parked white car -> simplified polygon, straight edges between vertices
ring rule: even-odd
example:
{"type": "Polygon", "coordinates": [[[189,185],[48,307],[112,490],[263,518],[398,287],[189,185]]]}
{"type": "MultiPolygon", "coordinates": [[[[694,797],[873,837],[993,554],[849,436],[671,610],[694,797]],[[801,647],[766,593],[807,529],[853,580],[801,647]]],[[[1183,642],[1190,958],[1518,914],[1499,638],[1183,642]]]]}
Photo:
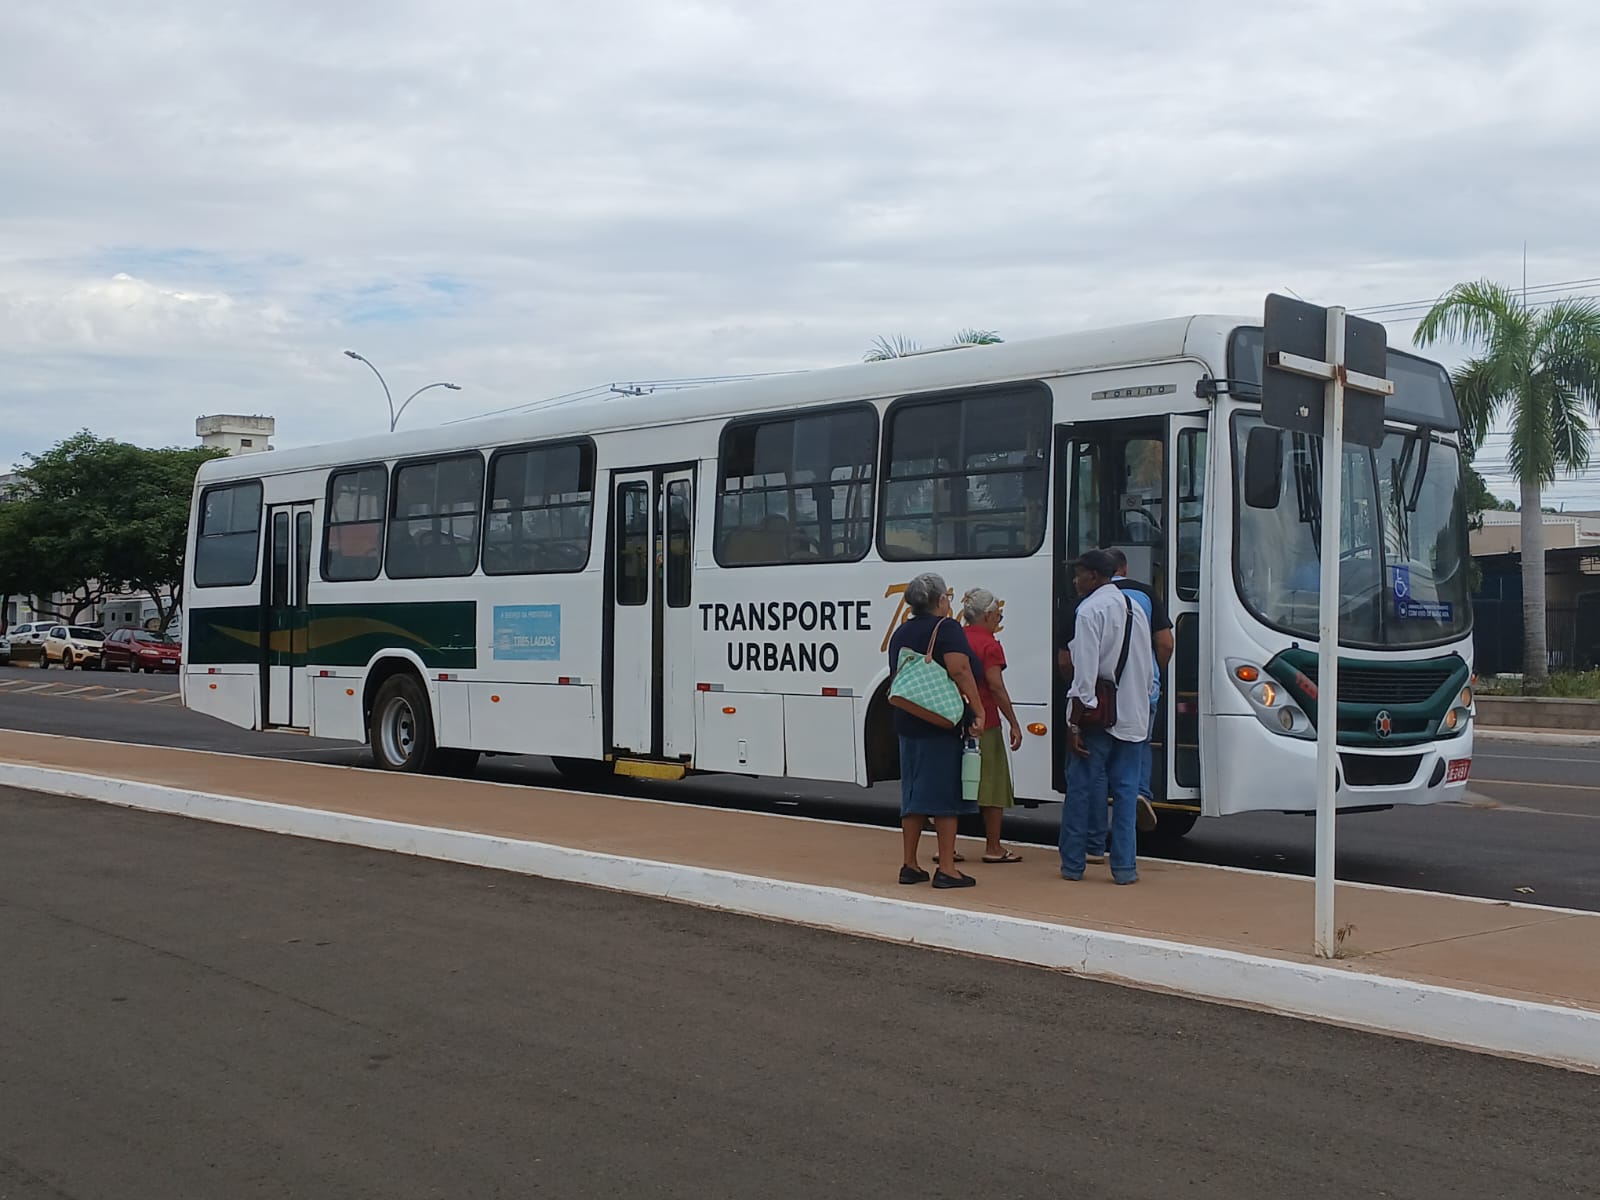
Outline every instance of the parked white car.
{"type": "Polygon", "coordinates": [[[101,652],[105,634],[103,630],[79,626],[56,625],[48,629],[43,640],[43,655],[40,661],[41,668],[46,668],[57,661],[65,670],[75,667],[99,669],[101,661],[101,652]]]}
{"type": "Polygon", "coordinates": [[[56,622],[24,622],[11,627],[8,636],[13,646],[28,645],[42,645],[45,636],[56,622]]]}

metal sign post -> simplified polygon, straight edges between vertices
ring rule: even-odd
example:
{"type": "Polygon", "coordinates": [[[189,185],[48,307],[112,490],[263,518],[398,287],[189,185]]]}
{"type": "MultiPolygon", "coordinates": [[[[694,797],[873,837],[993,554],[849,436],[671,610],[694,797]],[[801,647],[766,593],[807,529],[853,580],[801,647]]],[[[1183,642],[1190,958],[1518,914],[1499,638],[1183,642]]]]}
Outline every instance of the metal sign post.
{"type": "MultiPolygon", "coordinates": [[[[1263,382],[1264,418],[1276,424],[1268,410],[1273,371],[1323,381],[1320,568],[1319,573],[1319,665],[1317,683],[1317,766],[1314,951],[1318,957],[1332,958],[1337,947],[1335,920],[1335,798],[1337,786],[1337,716],[1342,484],[1347,389],[1378,402],[1375,428],[1369,406],[1363,406],[1360,444],[1382,440],[1382,398],[1393,393],[1393,383],[1380,375],[1349,371],[1346,360],[1347,322],[1345,308],[1326,308],[1324,358],[1320,359],[1276,349],[1274,314],[1283,315],[1282,297],[1268,297],[1263,382]]],[[[1385,374],[1386,340],[1379,325],[1376,348],[1369,329],[1351,330],[1360,346],[1361,366],[1368,366],[1375,348],[1385,374]]],[[[1284,302],[1297,310],[1291,315],[1298,320],[1322,311],[1302,302],[1284,302]]],[[[1290,419],[1300,426],[1316,415],[1301,404],[1290,419]]]]}

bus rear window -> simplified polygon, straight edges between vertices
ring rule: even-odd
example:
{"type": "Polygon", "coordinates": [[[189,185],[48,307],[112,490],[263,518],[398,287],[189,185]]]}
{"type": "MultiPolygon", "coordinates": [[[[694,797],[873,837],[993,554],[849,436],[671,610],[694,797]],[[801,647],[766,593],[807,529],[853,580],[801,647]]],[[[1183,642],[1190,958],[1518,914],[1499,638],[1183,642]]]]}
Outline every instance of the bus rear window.
{"type": "Polygon", "coordinates": [[[888,465],[880,534],[880,552],[886,560],[905,560],[1027,556],[1039,550],[1045,531],[1051,406],[1050,392],[1041,385],[1024,385],[941,397],[903,401],[890,409],[886,431],[888,465]]]}
{"type": "Polygon", "coordinates": [[[257,573],[262,495],[262,486],[258,480],[210,488],[202,494],[194,553],[193,571],[195,584],[200,587],[240,586],[254,583],[257,573]]]}

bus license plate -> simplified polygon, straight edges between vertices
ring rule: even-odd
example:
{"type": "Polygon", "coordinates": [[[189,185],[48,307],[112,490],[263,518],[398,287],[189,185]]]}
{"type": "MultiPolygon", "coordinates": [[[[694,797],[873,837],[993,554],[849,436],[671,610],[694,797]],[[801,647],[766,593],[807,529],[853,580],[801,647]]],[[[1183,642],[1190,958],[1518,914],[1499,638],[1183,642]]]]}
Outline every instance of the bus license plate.
{"type": "Polygon", "coordinates": [[[1449,760],[1445,781],[1446,785],[1464,782],[1468,779],[1472,760],[1468,758],[1449,760]]]}

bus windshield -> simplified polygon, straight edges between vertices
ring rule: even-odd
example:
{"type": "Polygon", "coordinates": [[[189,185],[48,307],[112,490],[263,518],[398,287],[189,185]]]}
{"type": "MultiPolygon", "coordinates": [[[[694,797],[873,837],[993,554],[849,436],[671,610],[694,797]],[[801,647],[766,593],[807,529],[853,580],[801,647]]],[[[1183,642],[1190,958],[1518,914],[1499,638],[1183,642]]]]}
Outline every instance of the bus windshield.
{"type": "MultiPolygon", "coordinates": [[[[1456,447],[1423,431],[1391,429],[1378,450],[1347,445],[1343,453],[1339,583],[1340,641],[1353,645],[1398,647],[1436,644],[1462,637],[1470,628],[1467,531],[1460,459],[1456,447]]],[[[1244,462],[1250,430],[1261,425],[1260,417],[1240,413],[1232,419],[1238,519],[1236,574],[1240,596],[1257,617],[1280,630],[1315,640],[1318,633],[1321,520],[1321,439],[1301,434],[1283,434],[1280,491],[1275,507],[1251,507],[1244,498],[1244,462]]]]}

